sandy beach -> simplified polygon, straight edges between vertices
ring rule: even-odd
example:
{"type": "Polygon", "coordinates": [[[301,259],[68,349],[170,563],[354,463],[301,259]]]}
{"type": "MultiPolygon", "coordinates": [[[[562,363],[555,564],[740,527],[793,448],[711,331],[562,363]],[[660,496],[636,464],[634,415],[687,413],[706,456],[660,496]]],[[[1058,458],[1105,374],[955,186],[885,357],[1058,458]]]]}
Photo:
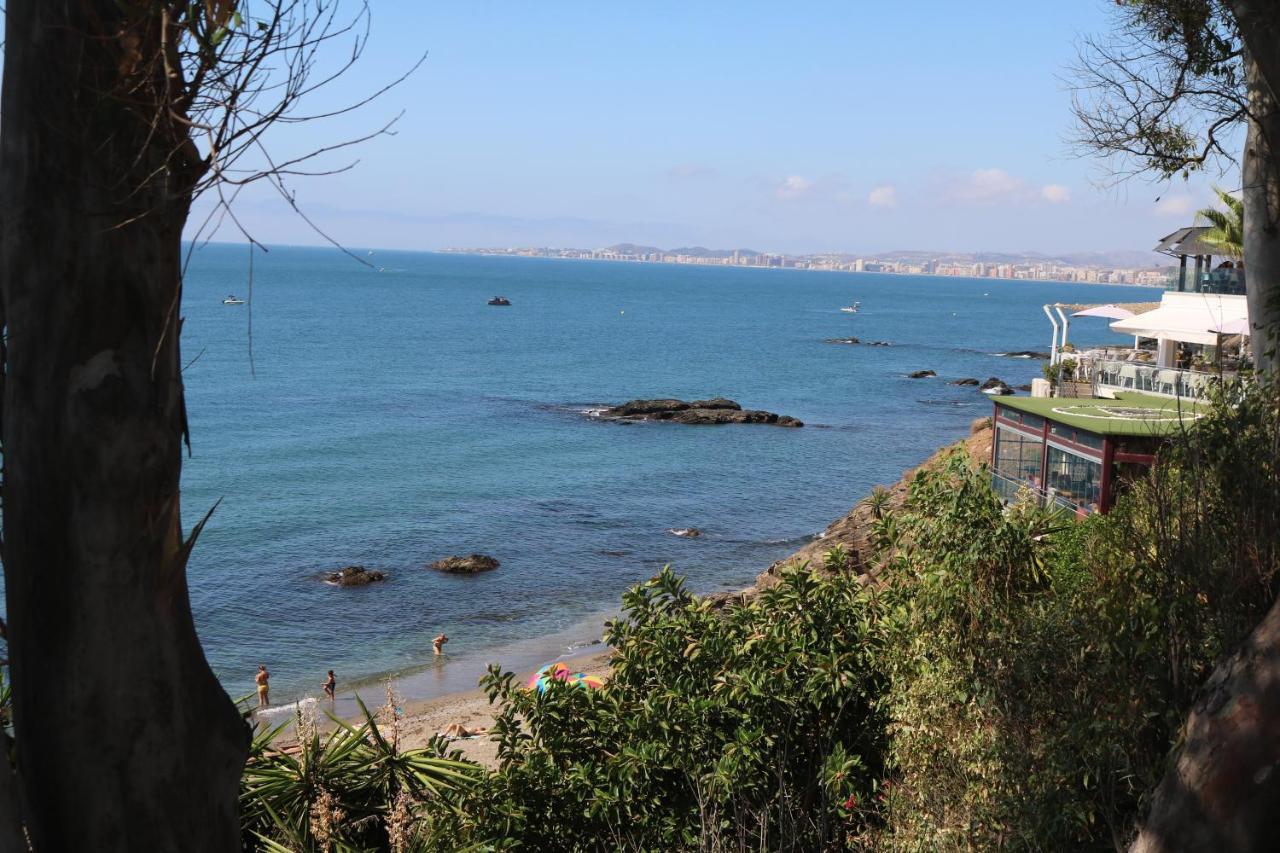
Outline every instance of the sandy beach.
{"type": "MultiPolygon", "coordinates": [[[[404,706],[404,717],[401,722],[401,746],[407,749],[424,747],[432,736],[452,723],[458,723],[468,728],[490,727],[495,710],[484,693],[477,689],[431,699],[406,702],[404,706]]],[[[453,744],[468,758],[487,767],[496,767],[496,744],[486,736],[456,740],[453,744]]],[[[585,655],[562,658],[572,671],[608,678],[611,651],[605,650],[585,655]]],[[[517,672],[519,682],[527,681],[535,671],[517,672]]]]}
{"type": "MultiPolygon", "coordinates": [[[[403,749],[415,749],[425,747],[433,735],[455,722],[470,729],[490,727],[495,712],[486,695],[479,688],[449,693],[428,699],[409,699],[398,705],[402,713],[400,724],[400,744],[403,749]]],[[[338,694],[336,705],[329,706],[313,697],[275,708],[271,717],[259,718],[262,724],[288,722],[299,708],[306,713],[316,712],[318,726],[323,732],[333,726],[325,716],[331,712],[355,726],[363,723],[363,716],[353,711],[357,695],[372,712],[386,704],[385,687],[370,687],[338,694]]],[[[590,653],[558,658],[573,671],[608,678],[611,650],[598,648],[590,653]]],[[[491,768],[496,766],[496,744],[484,736],[455,740],[453,745],[469,759],[491,768]]],[[[274,742],[286,751],[295,740],[294,728],[290,724],[274,742]]],[[[515,670],[518,682],[526,682],[537,669],[515,670]]]]}

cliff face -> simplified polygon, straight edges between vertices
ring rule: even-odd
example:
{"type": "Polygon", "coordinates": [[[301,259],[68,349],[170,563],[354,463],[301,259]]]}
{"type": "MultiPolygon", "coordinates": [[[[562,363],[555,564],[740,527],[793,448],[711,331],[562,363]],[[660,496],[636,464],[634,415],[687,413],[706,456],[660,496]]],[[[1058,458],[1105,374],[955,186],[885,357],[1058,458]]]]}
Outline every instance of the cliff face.
{"type": "MultiPolygon", "coordinates": [[[[743,591],[742,595],[748,596],[777,582],[777,576],[781,569],[808,561],[812,567],[821,567],[824,553],[839,544],[848,552],[852,568],[860,573],[866,572],[872,557],[871,537],[873,514],[868,500],[864,498],[843,517],[832,523],[819,537],[791,555],[772,564],[765,572],[758,576],[755,587],[743,591]]],[[[956,444],[939,450],[919,467],[907,471],[899,481],[887,488],[889,509],[899,509],[905,500],[911,480],[917,472],[938,465],[952,447],[962,446],[975,465],[991,461],[993,433],[989,417],[973,421],[969,437],[956,444]]]]}

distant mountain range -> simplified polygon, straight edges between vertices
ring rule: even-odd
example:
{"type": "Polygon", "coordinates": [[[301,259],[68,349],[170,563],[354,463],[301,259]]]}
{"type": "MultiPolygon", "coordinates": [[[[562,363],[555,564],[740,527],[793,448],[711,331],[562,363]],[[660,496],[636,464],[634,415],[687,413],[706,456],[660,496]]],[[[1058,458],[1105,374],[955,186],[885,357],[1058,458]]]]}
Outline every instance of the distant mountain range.
{"type": "MultiPolygon", "coordinates": [[[[1016,253],[986,252],[957,252],[910,250],[892,251],[861,255],[844,252],[813,253],[793,256],[799,258],[827,257],[850,261],[858,258],[881,261],[892,261],[920,264],[934,260],[954,264],[1057,264],[1074,267],[1119,268],[1150,268],[1172,265],[1171,259],[1150,251],[1122,250],[1099,252],[1080,252],[1055,254],[1035,252],[1016,253]]],[[[737,252],[740,257],[754,257],[763,254],[756,250],[744,248],[735,250],[713,249],[697,246],[666,249],[629,243],[620,243],[603,249],[623,255],[682,255],[691,257],[728,258],[737,252]]]]}

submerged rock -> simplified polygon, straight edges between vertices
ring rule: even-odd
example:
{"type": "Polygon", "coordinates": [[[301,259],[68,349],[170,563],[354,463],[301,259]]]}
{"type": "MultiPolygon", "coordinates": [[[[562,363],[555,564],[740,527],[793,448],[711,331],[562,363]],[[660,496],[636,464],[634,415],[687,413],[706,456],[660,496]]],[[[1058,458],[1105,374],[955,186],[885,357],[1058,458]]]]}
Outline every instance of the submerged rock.
{"type": "Polygon", "coordinates": [[[718,397],[705,400],[685,401],[674,399],[635,400],[616,406],[605,408],[597,413],[598,417],[624,422],[639,421],[668,421],[690,425],[761,424],[800,428],[804,424],[795,418],[761,410],[744,410],[736,401],[718,397]]]}
{"type": "Polygon", "coordinates": [[[863,341],[856,337],[851,337],[847,338],[832,338],[823,340],[826,343],[848,345],[860,345],[876,347],[887,347],[891,345],[889,342],[880,340],[868,341],[863,341]]]}
{"type": "Polygon", "coordinates": [[[969,386],[976,387],[980,385],[980,381],[975,378],[961,378],[963,379],[952,380],[948,384],[956,386],[969,386]]]}
{"type": "Polygon", "coordinates": [[[361,566],[349,566],[325,575],[325,581],[340,586],[361,586],[385,579],[385,575],[381,572],[373,570],[368,570],[361,566]]]}
{"type": "Polygon", "coordinates": [[[689,538],[696,538],[702,536],[703,532],[699,529],[695,527],[689,527],[685,528],[672,528],[666,531],[678,537],[689,538]]]}
{"type": "Polygon", "coordinates": [[[913,379],[935,377],[937,372],[929,369],[921,370],[914,371],[908,374],[908,378],[913,379]]]}
{"type": "Polygon", "coordinates": [[[1015,358],[1034,359],[1048,360],[1051,355],[1047,352],[1037,351],[1015,351],[998,354],[1007,357],[1015,358]]]}
{"type": "Polygon", "coordinates": [[[459,574],[472,574],[495,569],[501,564],[498,560],[490,556],[479,554],[472,554],[465,556],[448,556],[430,564],[429,568],[448,573],[459,574]]]}

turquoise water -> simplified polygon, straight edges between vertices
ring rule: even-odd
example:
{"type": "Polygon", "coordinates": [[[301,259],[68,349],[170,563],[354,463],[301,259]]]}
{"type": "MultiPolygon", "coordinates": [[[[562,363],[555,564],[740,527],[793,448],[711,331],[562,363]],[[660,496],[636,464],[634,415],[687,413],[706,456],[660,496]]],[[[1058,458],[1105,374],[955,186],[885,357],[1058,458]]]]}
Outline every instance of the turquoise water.
{"type": "MultiPolygon", "coordinates": [[[[947,378],[999,376],[1016,385],[1039,373],[1040,363],[993,355],[1012,350],[1047,349],[1050,329],[1039,306],[1048,301],[1132,301],[1154,298],[1151,290],[1059,284],[380,252],[368,257],[381,273],[330,250],[277,248],[255,258],[252,306],[223,306],[225,294],[247,296],[245,248],[211,245],[196,253],[186,282],[184,352],[193,447],[184,472],[184,519],[189,526],[221,499],[190,563],[191,600],[206,654],[233,696],[248,692],[257,662],[273,670],[273,700],[316,692],[325,670],[335,668],[343,686],[417,670],[405,692],[422,695],[474,685],[486,659],[530,665],[596,639],[624,589],[670,562],[700,591],[740,586],[843,513],[876,483],[889,483],[991,410],[988,399],[973,389],[948,386],[947,378]],[[800,418],[805,429],[606,424],[582,414],[589,406],[641,397],[716,395],[800,418]],[[499,557],[501,569],[475,577],[446,576],[423,567],[441,556],[477,551],[499,557]],[[388,582],[344,590],[321,582],[320,573],[352,563],[385,570],[388,582]],[[891,341],[891,347],[832,346],[823,339],[850,336],[891,341]],[[432,660],[430,639],[442,629],[452,638],[443,661],[432,660]],[[688,525],[704,529],[704,537],[686,541],[665,531],[688,525]],[[907,371],[936,369],[938,379],[908,380],[907,371]],[[495,293],[511,298],[510,309],[485,305],[495,293]],[[855,298],[863,304],[857,316],[837,311],[855,298]],[[252,309],[252,371],[247,333],[252,309]]],[[[1116,340],[1096,321],[1075,324],[1073,339],[1116,340]]]]}

